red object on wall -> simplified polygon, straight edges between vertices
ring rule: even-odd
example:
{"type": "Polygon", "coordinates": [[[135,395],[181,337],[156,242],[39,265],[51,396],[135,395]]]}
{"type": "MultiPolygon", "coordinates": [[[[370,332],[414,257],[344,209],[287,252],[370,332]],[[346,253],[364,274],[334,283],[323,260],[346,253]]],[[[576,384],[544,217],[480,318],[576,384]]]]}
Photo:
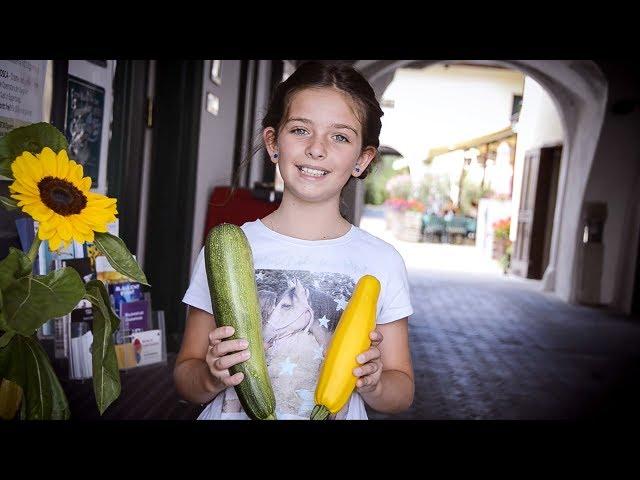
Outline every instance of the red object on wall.
{"type": "Polygon", "coordinates": [[[277,209],[280,205],[280,201],[271,202],[253,197],[251,189],[247,188],[236,188],[233,194],[223,206],[231,191],[231,187],[227,186],[219,186],[214,188],[209,200],[203,241],[205,241],[207,235],[211,228],[222,223],[230,223],[240,226],[246,222],[253,221],[266,216],[277,209]]]}

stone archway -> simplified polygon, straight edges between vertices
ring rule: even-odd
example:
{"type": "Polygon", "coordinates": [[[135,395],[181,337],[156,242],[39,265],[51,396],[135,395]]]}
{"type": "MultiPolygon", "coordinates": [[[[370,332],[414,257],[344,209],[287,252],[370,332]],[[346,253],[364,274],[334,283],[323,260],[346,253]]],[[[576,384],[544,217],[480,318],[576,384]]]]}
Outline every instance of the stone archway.
{"type": "MultiPolygon", "coordinates": [[[[605,76],[594,62],[587,60],[512,60],[490,61],[475,60],[468,63],[499,65],[518,70],[531,77],[545,89],[554,102],[561,119],[565,136],[562,156],[549,263],[542,280],[543,290],[553,292],[564,301],[575,303],[576,297],[577,256],[582,232],[580,216],[585,192],[606,110],[608,88],[605,76]]],[[[379,99],[390,82],[396,69],[409,66],[427,66],[445,62],[456,63],[450,60],[358,60],[354,65],[371,83],[379,99]]],[[[358,183],[352,193],[355,206],[355,219],[359,221],[364,197],[364,186],[358,183]]]]}

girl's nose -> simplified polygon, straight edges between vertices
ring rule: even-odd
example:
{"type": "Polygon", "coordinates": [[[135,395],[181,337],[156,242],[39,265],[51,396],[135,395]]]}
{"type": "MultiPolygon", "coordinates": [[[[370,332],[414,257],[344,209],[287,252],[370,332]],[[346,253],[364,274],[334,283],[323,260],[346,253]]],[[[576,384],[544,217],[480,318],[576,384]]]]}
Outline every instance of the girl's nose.
{"type": "Polygon", "coordinates": [[[306,155],[311,158],[316,159],[321,159],[325,157],[326,153],[323,145],[320,141],[315,141],[311,142],[306,151],[306,155]]]}

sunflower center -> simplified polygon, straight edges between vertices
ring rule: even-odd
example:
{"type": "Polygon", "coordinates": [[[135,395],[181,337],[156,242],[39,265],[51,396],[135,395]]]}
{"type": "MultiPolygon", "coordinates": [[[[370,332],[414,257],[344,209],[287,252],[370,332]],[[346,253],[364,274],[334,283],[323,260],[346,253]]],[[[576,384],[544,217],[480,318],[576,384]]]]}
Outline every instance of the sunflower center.
{"type": "Polygon", "coordinates": [[[57,213],[64,216],[75,214],[79,214],[87,205],[87,200],[84,194],[76,187],[71,183],[62,179],[49,176],[42,179],[38,184],[41,199],[44,204],[52,210],[57,213]]]}

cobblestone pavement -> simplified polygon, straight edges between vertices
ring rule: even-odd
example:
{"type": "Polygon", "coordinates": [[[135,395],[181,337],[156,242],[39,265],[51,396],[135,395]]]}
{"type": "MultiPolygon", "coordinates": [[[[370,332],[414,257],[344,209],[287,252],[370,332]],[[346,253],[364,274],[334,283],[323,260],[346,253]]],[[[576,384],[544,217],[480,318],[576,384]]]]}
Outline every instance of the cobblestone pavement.
{"type": "Polygon", "coordinates": [[[483,260],[473,256],[473,247],[436,245],[395,241],[380,226],[383,219],[367,211],[359,227],[393,243],[405,259],[409,275],[412,302],[415,312],[410,318],[410,343],[415,372],[416,388],[414,403],[408,411],[393,416],[368,410],[371,419],[523,419],[638,418],[637,407],[640,403],[640,319],[620,316],[601,310],[566,304],[551,294],[540,292],[538,283],[501,275],[483,260]],[[451,257],[452,268],[447,270],[441,248],[462,249],[463,253],[451,257]],[[437,269],[416,260],[416,255],[426,258],[439,258],[437,269]],[[470,264],[470,273],[463,273],[459,259],[463,255],[470,264]]]}

